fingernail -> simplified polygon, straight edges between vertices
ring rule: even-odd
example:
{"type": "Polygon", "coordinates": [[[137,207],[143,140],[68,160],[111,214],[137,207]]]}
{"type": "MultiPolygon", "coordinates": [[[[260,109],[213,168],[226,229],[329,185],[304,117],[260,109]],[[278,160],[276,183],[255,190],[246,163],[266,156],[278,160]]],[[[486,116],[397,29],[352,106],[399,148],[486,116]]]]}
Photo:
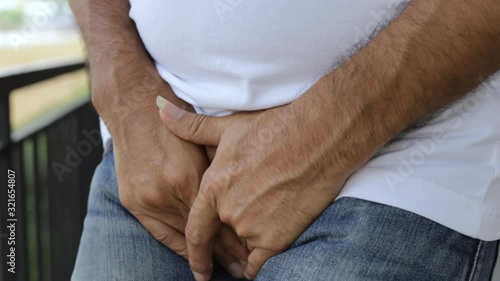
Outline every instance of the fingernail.
{"type": "Polygon", "coordinates": [[[193,271],[193,274],[196,281],[207,281],[210,279],[205,276],[197,272],[193,271]]]}
{"type": "Polygon", "coordinates": [[[157,96],[156,101],[157,106],[159,109],[163,109],[167,105],[168,101],[164,98],[161,96],[157,96]]]}
{"type": "Polygon", "coordinates": [[[235,262],[229,265],[229,270],[233,277],[239,278],[243,278],[244,276],[244,269],[240,263],[235,262]]]}
{"type": "Polygon", "coordinates": [[[244,272],[244,275],[247,280],[252,280],[252,279],[248,274],[247,272],[244,272]]]}
{"type": "Polygon", "coordinates": [[[184,116],[185,111],[179,108],[161,96],[157,96],[156,103],[158,108],[164,113],[175,119],[179,119],[183,114],[184,116]]]}

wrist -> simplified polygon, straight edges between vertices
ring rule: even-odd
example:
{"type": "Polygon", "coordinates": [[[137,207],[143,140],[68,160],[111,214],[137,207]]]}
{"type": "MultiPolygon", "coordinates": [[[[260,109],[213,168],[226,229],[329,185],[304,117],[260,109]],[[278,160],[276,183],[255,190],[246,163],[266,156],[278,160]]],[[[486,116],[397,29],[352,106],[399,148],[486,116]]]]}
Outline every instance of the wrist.
{"type": "Polygon", "coordinates": [[[102,118],[113,139],[113,144],[118,148],[128,150],[140,147],[160,147],[161,143],[165,142],[164,138],[168,134],[172,134],[158,120],[149,114],[147,113],[136,116],[136,118],[130,118],[125,120],[113,118],[102,118]]]}
{"type": "Polygon", "coordinates": [[[372,100],[371,95],[376,96],[374,88],[370,90],[362,85],[368,86],[357,82],[355,78],[349,75],[349,63],[328,74],[317,82],[311,89],[298,100],[299,112],[304,112],[305,116],[301,117],[308,122],[302,126],[312,130],[319,143],[319,149],[330,163],[335,163],[336,173],[343,174],[347,177],[363,165],[388,141],[393,137],[390,132],[380,120],[374,121],[383,115],[373,115],[378,101],[372,100]],[[360,100],[359,95],[367,97],[360,100]]]}

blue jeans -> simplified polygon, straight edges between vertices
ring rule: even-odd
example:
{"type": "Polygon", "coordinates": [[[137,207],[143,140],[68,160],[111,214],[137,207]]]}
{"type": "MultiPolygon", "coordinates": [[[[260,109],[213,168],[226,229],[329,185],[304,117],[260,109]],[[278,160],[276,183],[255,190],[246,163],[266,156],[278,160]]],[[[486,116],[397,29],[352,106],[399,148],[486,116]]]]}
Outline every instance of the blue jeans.
{"type": "MultiPolygon", "coordinates": [[[[392,207],[353,198],[342,198],[329,206],[322,214],[295,242],[290,249],[268,260],[255,280],[299,280],[303,281],[316,280],[379,280],[383,281],[398,280],[410,281],[455,280],[490,280],[498,249],[498,242],[485,242],[465,236],[413,213],[392,207]]],[[[93,177],[89,199],[88,210],[72,280],[81,281],[173,280],[177,281],[194,280],[187,262],[154,239],[130,213],[119,203],[112,148],[108,150],[93,177]]],[[[226,271],[216,267],[213,280],[235,280],[226,271]]]]}

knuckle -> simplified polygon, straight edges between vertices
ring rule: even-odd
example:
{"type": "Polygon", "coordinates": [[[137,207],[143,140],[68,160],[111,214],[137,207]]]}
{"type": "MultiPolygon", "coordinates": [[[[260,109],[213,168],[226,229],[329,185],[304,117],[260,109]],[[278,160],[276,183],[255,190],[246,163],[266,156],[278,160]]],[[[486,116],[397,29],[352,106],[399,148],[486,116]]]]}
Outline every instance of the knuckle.
{"type": "Polygon", "coordinates": [[[234,221],[234,217],[232,212],[228,211],[224,208],[222,208],[222,209],[219,213],[220,220],[225,224],[229,225],[233,225],[234,221]]]}
{"type": "Polygon", "coordinates": [[[235,229],[236,233],[238,237],[245,239],[247,239],[253,236],[253,234],[250,227],[241,226],[236,228],[235,229]]]}
{"type": "Polygon", "coordinates": [[[211,187],[216,183],[215,179],[217,176],[218,172],[217,172],[213,169],[209,167],[205,172],[205,173],[202,180],[202,185],[206,187],[205,188],[211,187]]]}
{"type": "Polygon", "coordinates": [[[241,227],[243,225],[240,223],[243,219],[243,213],[242,215],[243,210],[239,208],[234,203],[232,204],[227,204],[219,206],[219,211],[218,209],[219,217],[219,218],[224,224],[229,225],[235,228],[241,227]]]}
{"type": "Polygon", "coordinates": [[[204,124],[206,120],[207,116],[201,115],[191,115],[189,118],[188,124],[190,124],[186,127],[187,133],[191,136],[197,136],[201,134],[204,127],[204,124]]]}
{"type": "Polygon", "coordinates": [[[191,226],[189,224],[186,226],[185,233],[186,239],[188,243],[189,244],[193,247],[196,248],[200,248],[208,242],[206,237],[203,232],[199,229],[191,226]]]}
{"type": "Polygon", "coordinates": [[[176,190],[180,190],[188,186],[190,186],[191,178],[188,174],[183,171],[180,171],[172,170],[170,174],[166,179],[165,182],[168,187],[176,190]]]}
{"type": "Polygon", "coordinates": [[[240,208],[234,204],[227,205],[220,206],[219,214],[219,218],[222,223],[231,227],[236,235],[241,238],[246,239],[251,238],[255,233],[253,226],[255,225],[252,223],[248,223],[248,219],[244,215],[244,209],[240,208]]]}
{"type": "Polygon", "coordinates": [[[202,195],[207,202],[215,202],[218,195],[218,189],[215,183],[209,183],[208,185],[204,185],[203,187],[203,191],[202,195]]]}
{"type": "Polygon", "coordinates": [[[215,171],[209,168],[205,173],[203,177],[201,185],[204,192],[209,199],[215,199],[218,193],[223,189],[227,188],[230,184],[231,174],[227,171],[222,169],[215,171]]]}
{"type": "Polygon", "coordinates": [[[200,176],[195,172],[190,169],[186,169],[183,165],[181,168],[178,164],[176,168],[173,164],[168,166],[168,174],[164,176],[163,188],[168,190],[168,193],[173,195],[180,199],[183,202],[190,202],[193,198],[193,197],[197,192],[199,185],[198,186],[200,176]]]}
{"type": "Polygon", "coordinates": [[[138,194],[137,199],[143,207],[144,206],[158,206],[163,205],[164,201],[165,203],[165,198],[161,190],[157,188],[149,188],[151,189],[144,190],[138,194]]]}
{"type": "Polygon", "coordinates": [[[210,201],[210,200],[214,200],[217,196],[219,188],[219,184],[215,178],[215,173],[210,170],[207,170],[202,180],[201,187],[200,185],[200,190],[205,198],[206,199],[210,201]]]}

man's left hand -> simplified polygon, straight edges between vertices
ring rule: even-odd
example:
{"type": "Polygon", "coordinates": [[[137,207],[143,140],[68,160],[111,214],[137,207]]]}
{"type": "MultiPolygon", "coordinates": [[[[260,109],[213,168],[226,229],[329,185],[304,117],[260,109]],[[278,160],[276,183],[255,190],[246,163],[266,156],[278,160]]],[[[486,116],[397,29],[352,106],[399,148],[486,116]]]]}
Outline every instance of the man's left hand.
{"type": "Polygon", "coordinates": [[[290,246],[337,196],[349,174],[332,160],[327,157],[329,146],[325,145],[323,136],[331,133],[321,129],[325,124],[325,119],[309,110],[300,109],[292,104],[259,112],[243,113],[225,117],[211,117],[189,113],[169,103],[160,110],[162,120],[172,132],[182,138],[196,143],[218,147],[213,162],[203,177],[199,193],[191,209],[186,230],[190,265],[197,280],[209,280],[212,274],[212,247],[216,234],[223,223],[230,225],[235,230],[239,237],[245,240],[250,253],[245,270],[246,277],[250,279],[255,277],[263,265],[269,258],[282,252],[290,246]]]}

